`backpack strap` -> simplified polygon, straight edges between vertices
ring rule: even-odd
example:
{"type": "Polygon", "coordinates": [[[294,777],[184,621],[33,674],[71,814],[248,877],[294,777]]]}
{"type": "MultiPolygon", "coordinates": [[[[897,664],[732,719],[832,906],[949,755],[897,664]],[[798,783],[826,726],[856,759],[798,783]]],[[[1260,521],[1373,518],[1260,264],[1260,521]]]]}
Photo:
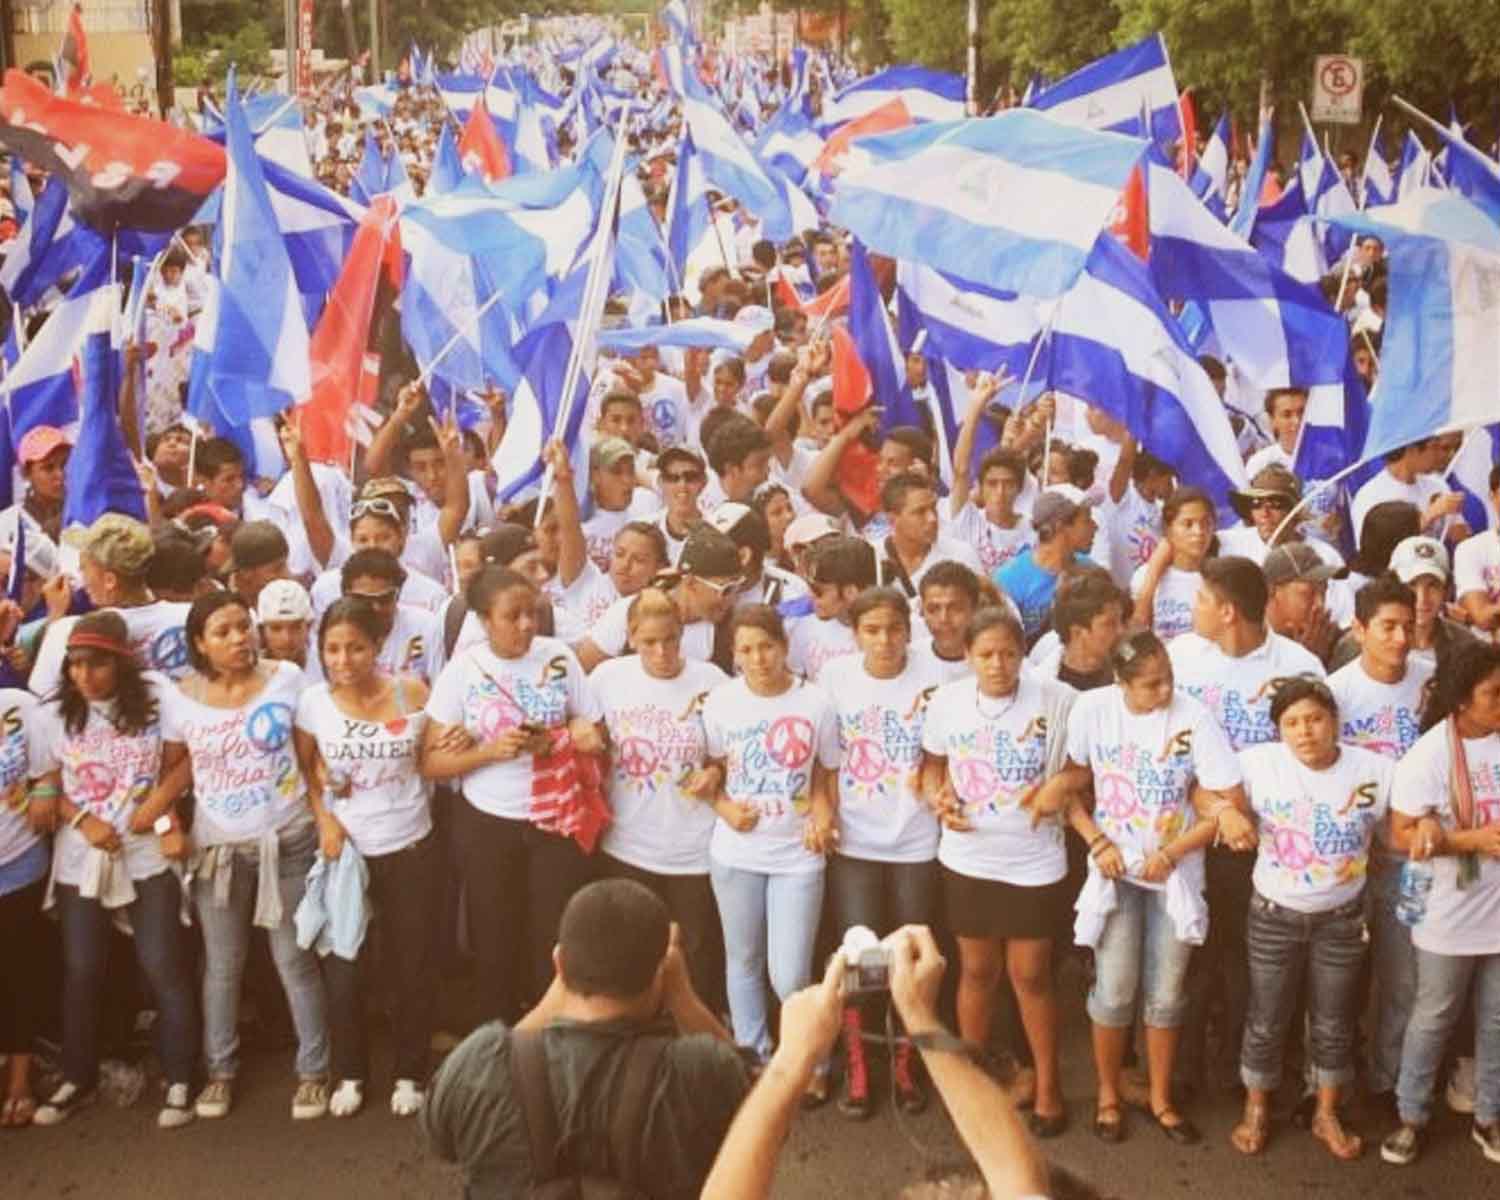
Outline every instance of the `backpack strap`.
{"type": "Polygon", "coordinates": [[[543,1031],[514,1031],[510,1033],[512,1082],[518,1093],[529,1139],[534,1183],[537,1187],[558,1177],[559,1134],[555,1107],[548,1074],[543,1031]]]}
{"type": "Polygon", "coordinates": [[[469,610],[465,599],[461,594],[451,597],[444,611],[443,633],[445,652],[445,661],[452,661],[454,650],[466,616],[469,610]]]}
{"type": "Polygon", "coordinates": [[[650,1100],[658,1075],[660,1063],[666,1048],[672,1039],[667,1037],[644,1035],[633,1039],[627,1051],[622,1077],[612,1104],[610,1130],[611,1161],[619,1181],[633,1188],[640,1187],[642,1143],[649,1116],[650,1100]]]}

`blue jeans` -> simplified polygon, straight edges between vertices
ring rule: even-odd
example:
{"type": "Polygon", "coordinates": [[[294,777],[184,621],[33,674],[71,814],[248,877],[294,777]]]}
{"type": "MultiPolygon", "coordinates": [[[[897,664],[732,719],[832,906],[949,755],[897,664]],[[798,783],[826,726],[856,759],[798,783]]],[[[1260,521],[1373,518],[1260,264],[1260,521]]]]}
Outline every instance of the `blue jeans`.
{"type": "Polygon", "coordinates": [[[1106,1028],[1127,1028],[1133,1024],[1136,992],[1144,990],[1143,1023],[1150,1028],[1175,1029],[1182,1025],[1187,1006],[1185,980],[1193,946],[1178,940],[1167,909],[1165,893],[1122,881],[1116,885],[1118,905],[1108,917],[1095,952],[1096,978],[1086,1004],[1091,1021],[1106,1028]]]}
{"type": "Polygon", "coordinates": [[[1416,953],[1411,940],[1411,930],[1396,918],[1395,909],[1398,894],[1402,861],[1372,852],[1366,892],[1367,915],[1371,936],[1372,970],[1376,999],[1376,1016],[1369,1047],[1368,1084],[1371,1092],[1384,1093],[1394,1090],[1402,1061],[1403,1042],[1416,996],[1417,982],[1416,953]]]}
{"type": "MultiPolygon", "coordinates": [[[[194,881],[196,911],[203,931],[205,959],[203,989],[204,1049],[210,1079],[234,1079],[238,1066],[239,1039],[237,1029],[241,982],[250,939],[255,901],[258,859],[252,850],[234,854],[228,904],[221,908],[214,902],[212,881],[200,878],[194,881]]],[[[267,931],[271,953],[286,994],[298,1040],[296,1071],[303,1079],[327,1075],[330,1052],[324,984],[316,954],[297,946],[293,916],[305,890],[305,881],[318,847],[315,827],[308,826],[282,838],[279,853],[279,885],[284,917],[277,927],[267,931]]]]}
{"type": "Polygon", "coordinates": [[[1396,1088],[1399,1115],[1404,1123],[1423,1127],[1429,1119],[1433,1087],[1448,1040],[1462,1013],[1471,985],[1474,989],[1476,1036],[1475,1052],[1477,1073],[1474,1122],[1488,1126],[1500,1119],[1500,953],[1483,956],[1453,956],[1436,954],[1417,949],[1417,994],[1404,1039],[1400,1073],[1396,1088]]]}
{"type": "Polygon", "coordinates": [[[773,1047],[768,1021],[764,981],[768,966],[772,986],[783,1001],[811,981],[811,961],[818,928],[825,881],[823,869],[795,874],[767,874],[725,866],[711,860],[711,880],[724,931],[727,990],[735,1042],[755,1050],[763,1060],[769,1060],[773,1047]]]}
{"type": "MultiPolygon", "coordinates": [[[[147,879],[134,881],[136,900],[128,906],[136,958],[148,981],[158,1011],[157,1050],[168,1084],[192,1082],[197,1053],[197,1016],[180,918],[180,886],[175,872],[167,870],[147,879]]],[[[80,897],[77,887],[59,884],[56,890],[60,919],[64,967],[63,1022],[63,1065],[65,1078],[85,1091],[97,1083],[99,1018],[112,926],[112,914],[96,900],[80,897]]]]}
{"type": "Polygon", "coordinates": [[[1280,1085],[1284,1044],[1304,974],[1308,976],[1309,1057],[1313,1082],[1320,1087],[1338,1087],[1352,1080],[1358,980],[1363,952],[1363,899],[1358,899],[1330,911],[1305,915],[1278,905],[1256,892],[1251,899],[1247,924],[1250,976],[1249,1000],[1241,1058],[1241,1077],[1247,1089],[1274,1090],[1280,1085]]]}

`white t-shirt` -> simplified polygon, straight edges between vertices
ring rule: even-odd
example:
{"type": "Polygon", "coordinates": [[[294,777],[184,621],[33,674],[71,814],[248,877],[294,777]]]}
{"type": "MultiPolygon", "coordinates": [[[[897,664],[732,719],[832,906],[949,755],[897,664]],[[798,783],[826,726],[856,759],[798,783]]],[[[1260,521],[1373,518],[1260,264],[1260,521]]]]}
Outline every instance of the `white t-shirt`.
{"type": "Polygon", "coordinates": [[[947,759],[947,775],[972,830],[963,832],[942,828],[938,857],[943,866],[966,876],[1024,886],[1041,886],[1057,882],[1067,873],[1062,824],[1045,820],[1033,829],[1031,815],[1020,808],[1020,801],[1045,774],[1049,736],[1045,689],[1061,686],[1023,673],[1014,695],[1000,700],[980,695],[975,678],[965,678],[940,687],[929,703],[923,734],[923,750],[947,759]]]}
{"type": "MultiPolygon", "coordinates": [[[[608,607],[588,632],[587,637],[600,650],[611,657],[617,657],[627,652],[628,640],[628,613],[632,597],[623,597],[608,607]]],[[[689,658],[705,662],[712,658],[714,643],[714,625],[705,621],[695,621],[682,626],[682,653],[689,658]]]]}
{"type": "Polygon", "coordinates": [[[1007,529],[990,521],[982,508],[971,501],[953,518],[944,524],[942,531],[945,539],[958,542],[973,549],[983,575],[987,578],[1017,555],[1036,546],[1036,535],[1028,519],[1020,514],[1013,528],[1007,529]]]}
{"type": "MultiPolygon", "coordinates": [[[[1192,631],[1192,605],[1202,581],[1201,572],[1185,571],[1169,566],[1160,578],[1153,598],[1152,627],[1157,637],[1165,643],[1192,631]]],[[[1146,566],[1138,567],[1130,581],[1130,594],[1133,600],[1138,600],[1144,588],[1146,566]]]]}
{"type": "Polygon", "coordinates": [[[1388,684],[1375,680],[1367,674],[1360,660],[1356,659],[1332,674],[1326,681],[1339,706],[1340,727],[1339,740],[1399,761],[1419,738],[1422,709],[1434,671],[1433,665],[1409,656],[1404,676],[1399,682],[1388,684]]]}
{"type": "Polygon", "coordinates": [[[615,536],[624,525],[637,520],[651,521],[661,507],[659,498],[647,489],[636,487],[630,502],[624,509],[613,511],[596,508],[591,516],[582,525],[588,557],[601,571],[607,572],[611,563],[615,536]]]}
{"type": "Polygon", "coordinates": [[[751,831],[738,833],[722,820],[716,821],[710,842],[711,859],[726,866],[763,873],[792,874],[823,870],[825,860],[804,846],[814,762],[833,772],[840,764],[837,717],[828,695],[817,686],[796,679],[785,693],[767,698],[752,693],[743,679],[734,679],[712,690],[704,704],[703,715],[709,758],[723,759],[726,775],[723,790],[731,800],[755,807],[760,817],[751,831]]]}
{"type": "Polygon", "coordinates": [[[267,663],[275,670],[259,694],[234,710],[207,705],[187,696],[179,687],[163,689],[162,740],[185,745],[191,759],[195,810],[193,840],[199,847],[254,841],[268,831],[279,830],[297,820],[311,820],[305,785],[295,754],[292,735],[297,699],[307,682],[301,670],[289,662],[267,663]]]}
{"type": "Polygon", "coordinates": [[[586,560],[582,570],[569,587],[559,589],[553,598],[555,636],[570,645],[582,639],[612,604],[622,598],[608,571],[602,571],[591,561],[586,560]]]}
{"type": "MultiPolygon", "coordinates": [[[[390,675],[413,675],[430,684],[441,671],[444,661],[443,628],[441,618],[425,609],[414,608],[398,602],[391,630],[376,655],[376,668],[390,675]]],[[[306,670],[309,682],[321,681],[325,678],[313,632],[306,670]]]]}
{"type": "MultiPolygon", "coordinates": [[[[1341,483],[1311,492],[1304,510],[1310,521],[1302,527],[1317,540],[1335,538],[1343,522],[1340,510],[1345,496],[1345,486],[1341,483]]],[[[1246,464],[1246,477],[1251,479],[1266,466],[1277,465],[1295,473],[1293,456],[1275,440],[1251,455],[1246,464]]],[[[1353,537],[1357,537],[1358,529],[1356,525],[1353,537]]],[[[1318,481],[1307,480],[1308,485],[1318,481]]]]}
{"type": "Polygon", "coordinates": [[[1247,655],[1231,658],[1214,643],[1192,632],[1174,639],[1168,648],[1176,686],[1204,703],[1214,715],[1236,750],[1277,739],[1277,732],[1270,719],[1271,681],[1284,677],[1308,674],[1321,679],[1326,674],[1320,662],[1305,648],[1269,630],[1263,643],[1247,655]]]}
{"type": "MultiPolygon", "coordinates": [[[[1193,781],[1218,792],[1241,783],[1241,770],[1226,736],[1206,706],[1182,692],[1174,692],[1168,707],[1140,715],[1127,709],[1121,687],[1115,685],[1081,694],[1073,705],[1068,724],[1068,757],[1074,762],[1092,769],[1096,823],[1130,862],[1145,859],[1176,839],[1196,822],[1189,795],[1193,781]]],[[[1155,890],[1163,886],[1136,878],[1132,882],[1155,890]]]]}
{"type": "Polygon", "coordinates": [[[839,774],[839,853],[853,858],[887,862],[914,863],[931,861],[937,853],[940,824],[918,793],[923,730],[928,704],[943,680],[929,660],[909,659],[900,676],[880,680],[866,671],[862,656],[852,655],[830,662],[819,681],[836,704],[842,761],[839,774]]]}
{"type": "MultiPolygon", "coordinates": [[[[118,733],[113,722],[114,703],[90,704],[84,728],[76,734],[66,731],[57,700],[39,705],[33,713],[30,742],[32,778],[60,769],[63,792],[74,803],[111,826],[120,834],[127,871],[132,880],[148,879],[168,868],[155,833],[135,834],[128,829],[134,808],[147,798],[159,775],[162,735],[159,717],[138,734],[118,733]]],[[[53,848],[56,882],[76,886],[81,880],[90,844],[79,830],[63,825],[58,830],[53,848]]],[[[175,690],[169,680],[153,673],[145,676],[147,691],[159,707],[163,691],[175,690]]]]}
{"type": "Polygon", "coordinates": [[[1256,890],[1274,903],[1301,913],[1329,912],[1357,898],[1364,887],[1373,837],[1379,824],[1387,818],[1395,763],[1380,754],[1341,744],[1337,761],[1325,770],[1314,770],[1302,764],[1285,744],[1278,742],[1244,749],[1239,755],[1250,805],[1257,818],[1259,842],[1253,877],[1256,890]]]}
{"type": "Polygon", "coordinates": [[[932,641],[928,639],[920,642],[913,642],[910,652],[912,658],[921,662],[924,669],[935,673],[935,677],[940,685],[969,677],[972,673],[972,669],[966,656],[951,660],[939,656],[935,651],[932,641]]]}
{"type": "MultiPolygon", "coordinates": [[[[398,594],[398,603],[436,613],[441,611],[450,597],[450,592],[429,577],[415,570],[409,570],[398,594]]],[[[315,579],[309,591],[316,618],[320,619],[324,611],[342,595],[342,568],[326,570],[315,579]]]]}
{"type": "Polygon", "coordinates": [[[611,740],[609,798],[613,817],[601,848],[614,858],[645,871],[669,875],[707,874],[709,868],[708,847],[717,817],[711,803],[680,791],[679,784],[708,759],[702,711],[708,693],[728,679],[715,665],[688,659],[675,679],[659,679],[648,674],[637,655],[601,662],[589,682],[599,700],[611,740]]]}
{"type": "MultiPolygon", "coordinates": [[[[916,569],[907,573],[913,591],[919,596],[922,581],[930,570],[939,563],[945,561],[954,561],[968,567],[983,579],[979,558],[974,549],[966,543],[939,536],[927,555],[916,569]]],[[[887,534],[877,540],[870,537],[878,555],[889,558],[886,543],[887,534]]],[[[886,579],[887,584],[904,588],[898,579],[886,579]]]]}
{"type": "MultiPolygon", "coordinates": [[[[1477,855],[1479,876],[1462,889],[1458,885],[1461,858],[1445,854],[1430,860],[1434,875],[1424,918],[1412,931],[1412,941],[1420,949],[1437,954],[1463,956],[1500,954],[1500,860],[1487,855],[1477,855]]],[[[1409,816],[1436,815],[1445,834],[1458,828],[1452,800],[1453,766],[1446,721],[1425,732],[1396,767],[1392,809],[1409,816]]],[[[1476,826],[1500,822],[1500,734],[1462,741],[1474,800],[1476,826]]]]}
{"type": "MultiPolygon", "coordinates": [[[[574,654],[563,642],[538,636],[520,658],[501,659],[486,645],[473,645],[458,653],[438,677],[427,706],[429,716],[444,725],[462,725],[478,743],[487,743],[525,723],[553,729],[576,716],[595,722],[601,713],[574,654]]],[[[462,778],[462,791],[468,802],[484,813],[515,820],[529,819],[533,762],[529,753],[508,761],[486,764],[462,778]]]]}
{"type": "Polygon", "coordinates": [[[858,649],[852,628],[844,622],[837,619],[824,620],[814,614],[792,622],[788,635],[788,666],[795,673],[813,682],[819,682],[824,667],[832,660],[856,653],[858,649]]]}
{"type": "Polygon", "coordinates": [[[1107,499],[1094,511],[1104,545],[1104,557],[1098,561],[1105,565],[1118,586],[1128,586],[1134,573],[1149,560],[1162,536],[1161,509],[1160,503],[1150,502],[1141,497],[1132,480],[1128,484],[1118,504],[1107,499]]]}
{"type": "Polygon", "coordinates": [[[332,788],[323,799],[362,855],[368,857],[396,852],[421,840],[432,828],[430,805],[432,785],[417,774],[417,759],[428,715],[420,709],[381,723],[350,717],[337,706],[326,683],[320,683],[303,692],[296,709],[295,727],[316,739],[332,788]]]}
{"type": "Polygon", "coordinates": [[[639,395],[647,429],[655,436],[658,446],[662,449],[684,443],[687,437],[687,404],[685,387],[682,382],[657,370],[650,386],[641,391],[639,395]]]}
{"type": "Polygon", "coordinates": [[[1364,518],[1376,504],[1391,501],[1402,501],[1413,504],[1421,515],[1433,497],[1447,490],[1442,476],[1427,474],[1417,475],[1410,484],[1401,482],[1387,468],[1378,472],[1356,493],[1351,503],[1350,512],[1356,545],[1362,536],[1364,518]]]}
{"type": "Polygon", "coordinates": [[[41,838],[29,828],[24,808],[27,798],[25,787],[29,772],[28,741],[37,701],[29,692],[15,688],[0,689],[0,867],[9,864],[31,849],[41,838]]]}
{"type": "MultiPolygon", "coordinates": [[[[1221,556],[1233,555],[1247,558],[1259,565],[1263,566],[1272,548],[1265,542],[1256,528],[1251,525],[1241,524],[1218,531],[1219,551],[1221,556]]],[[[1325,564],[1341,569],[1345,566],[1342,557],[1334,547],[1317,537],[1308,537],[1303,543],[1313,550],[1325,564]]]]}
{"type": "Polygon", "coordinates": [[[1461,601],[1466,594],[1479,593],[1491,602],[1500,597],[1500,535],[1493,528],[1464,539],[1455,549],[1453,563],[1454,594],[1461,601]]]}
{"type": "MultiPolygon", "coordinates": [[[[186,675],[191,669],[188,661],[185,623],[190,604],[157,600],[145,605],[104,610],[117,612],[126,623],[128,640],[142,667],[159,673],[174,681],[186,675]]],[[[60,685],[67,642],[78,617],[64,617],[49,627],[38,650],[28,686],[36,696],[50,697],[60,685]]]]}

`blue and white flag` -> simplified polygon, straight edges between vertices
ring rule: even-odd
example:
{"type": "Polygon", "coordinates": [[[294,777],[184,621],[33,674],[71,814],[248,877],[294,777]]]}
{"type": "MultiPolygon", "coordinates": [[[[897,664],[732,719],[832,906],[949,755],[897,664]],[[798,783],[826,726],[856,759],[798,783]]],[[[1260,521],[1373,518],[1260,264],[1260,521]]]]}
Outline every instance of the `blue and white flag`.
{"type": "Polygon", "coordinates": [[[914,122],[943,122],[963,119],[965,115],[965,80],[961,76],[929,70],[920,66],[906,65],[892,67],[850,84],[824,105],[817,123],[819,131],[825,134],[850,121],[866,115],[896,99],[903,101],[914,122]]]}
{"type": "Polygon", "coordinates": [[[1409,130],[1402,146],[1402,157],[1397,169],[1396,188],[1396,200],[1403,201],[1418,191],[1429,186],[1432,166],[1431,154],[1413,132],[1409,130]]]}
{"type": "Polygon", "coordinates": [[[1304,189],[1302,176],[1299,171],[1275,202],[1259,209],[1250,237],[1251,244],[1265,257],[1293,278],[1313,285],[1328,271],[1328,264],[1323,245],[1318,236],[1312,208],[1304,189]]]}
{"type": "Polygon", "coordinates": [[[458,154],[455,127],[452,121],[444,119],[434,155],[429,181],[429,191],[436,196],[455,191],[464,180],[466,174],[458,154]]]}
{"type": "Polygon", "coordinates": [[[725,350],[737,356],[744,356],[757,334],[754,329],[734,321],[703,317],[698,317],[675,322],[638,328],[625,327],[600,330],[599,348],[616,354],[632,354],[648,346],[725,350]]]}
{"type": "Polygon", "coordinates": [[[1500,164],[1467,141],[1455,114],[1449,127],[1445,128],[1418,110],[1403,105],[1411,112],[1425,120],[1445,143],[1442,153],[1447,157],[1442,176],[1451,188],[1467,198],[1493,221],[1500,223],[1500,164]]]}
{"type": "Polygon", "coordinates": [[[714,187],[735,199],[761,220],[766,236],[779,242],[794,235],[792,216],[782,188],[778,185],[706,91],[689,79],[682,105],[686,125],[701,163],[703,173],[714,187]]]}
{"type": "Polygon", "coordinates": [[[754,146],[754,153],[761,162],[778,169],[796,184],[801,185],[806,181],[808,171],[824,149],[825,141],[816,131],[807,117],[791,104],[783,106],[762,131],[754,146]]]}
{"type": "Polygon", "coordinates": [[[904,344],[912,345],[918,332],[925,329],[927,349],[957,368],[997,371],[1003,368],[1013,377],[1023,375],[1034,341],[1040,333],[1055,301],[1041,301],[1009,293],[998,292],[951,278],[925,265],[903,260],[897,265],[897,299],[900,336],[904,344]]]}
{"type": "MultiPolygon", "coordinates": [[[[252,131],[257,152],[264,160],[271,161],[305,179],[315,178],[308,147],[303,114],[298,99],[279,93],[266,93],[245,98],[242,102],[247,122],[252,131]]],[[[204,136],[222,145],[226,139],[222,113],[205,118],[202,131],[204,136]]]]}
{"type": "Polygon", "coordinates": [[[1397,197],[1396,182],[1386,157],[1379,120],[1371,139],[1362,173],[1362,207],[1367,208],[1394,203],[1397,197]]]}
{"type": "Polygon", "coordinates": [[[1260,199],[1272,159],[1275,143],[1274,113],[1268,110],[1263,115],[1258,132],[1255,152],[1244,178],[1237,207],[1229,223],[1231,230],[1239,237],[1254,244],[1254,231],[1260,211],[1260,199]]]}
{"type": "Polygon", "coordinates": [[[350,195],[357,203],[367,206],[374,197],[386,190],[387,168],[373,129],[367,128],[360,162],[350,183],[350,195]]]}
{"type": "Polygon", "coordinates": [[[692,22],[685,0],[670,0],[661,8],[661,19],[667,29],[671,39],[680,44],[689,44],[693,42],[692,22]]]}
{"type": "Polygon", "coordinates": [[[676,170],[670,191],[667,216],[667,238],[672,266],[679,288],[691,283],[686,266],[698,255],[699,247],[715,236],[709,199],[710,186],[690,132],[684,132],[678,146],[676,170]]]}
{"type": "MultiPolygon", "coordinates": [[[[647,202],[644,190],[633,170],[627,170],[622,178],[618,238],[616,246],[615,279],[619,290],[631,295],[633,304],[643,299],[659,305],[672,291],[666,243],[647,202]]],[[[600,140],[601,147],[609,145],[608,141],[600,140]]]]}
{"type": "Polygon", "coordinates": [[[27,306],[35,303],[66,271],[75,266],[80,252],[97,252],[97,239],[81,239],[73,236],[81,227],[75,223],[69,210],[67,183],[61,176],[54,175],[45,187],[31,214],[9,246],[0,273],[0,285],[15,306],[27,306]]]}
{"type": "Polygon", "coordinates": [[[309,337],[296,277],[277,220],[259,157],[256,153],[232,77],[225,105],[227,166],[221,222],[220,281],[214,347],[208,377],[219,406],[227,418],[248,425],[253,417],[269,417],[307,396],[310,390],[309,337]]]}
{"type": "Polygon", "coordinates": [[[1204,203],[1222,221],[1224,212],[1230,154],[1228,145],[1230,133],[1229,115],[1226,111],[1221,116],[1197,161],[1197,171],[1195,178],[1201,179],[1202,187],[1193,189],[1204,203]]]}
{"type": "Polygon", "coordinates": [[[68,460],[62,525],[88,525],[107,512],[121,513],[145,522],[147,514],[141,483],[128,452],[116,413],[122,362],[113,338],[120,300],[118,285],[108,285],[94,290],[80,356],[80,423],[73,451],[68,460]]]}
{"type": "Polygon", "coordinates": [[[24,168],[25,164],[20,155],[14,153],[10,154],[10,199],[17,226],[24,225],[31,213],[35,202],[30,182],[24,168]]]}
{"type": "Polygon", "coordinates": [[[1137,139],[1065,125],[1043,114],[1016,108],[995,117],[919,126],[860,139],[859,147],[873,165],[843,171],[838,180],[829,220],[848,229],[878,253],[919,263],[995,290],[1049,297],[1063,293],[1077,278],[1147,144],[1137,139]]]}
{"type": "Polygon", "coordinates": [[[1105,411],[1123,424],[1146,450],[1175,466],[1182,481],[1202,488],[1223,505],[1230,490],[1246,486],[1244,466],[1226,410],[1215,389],[1153,285],[1144,264],[1110,234],[1100,235],[1083,275],[1057,306],[1047,352],[1049,385],[1105,411]]]}
{"type": "Polygon", "coordinates": [[[1163,36],[1158,32],[1138,43],[1096,60],[1035,95],[1028,107],[1047,112],[1064,123],[1146,137],[1148,132],[1142,128],[1143,110],[1149,113],[1149,139],[1163,146],[1183,138],[1178,92],[1163,36]]]}
{"type": "Polygon", "coordinates": [[[922,426],[921,414],[914,408],[902,410],[902,390],[906,382],[904,356],[893,334],[879,285],[874,276],[865,247],[856,238],[851,249],[849,274],[850,294],[848,329],[856,351],[868,374],[871,388],[871,402],[881,407],[881,429],[903,425],[922,426]]]}
{"type": "Polygon", "coordinates": [[[1463,518],[1473,532],[1500,527],[1500,514],[1496,513],[1492,497],[1495,490],[1490,481],[1500,474],[1500,424],[1492,424],[1485,427],[1469,430],[1448,468],[1447,480],[1451,488],[1464,497],[1462,512],[1463,518]]]}
{"type": "Polygon", "coordinates": [[[1347,326],[1314,285],[1299,282],[1225,227],[1195,198],[1177,174],[1158,162],[1151,162],[1148,173],[1150,243],[1149,270],[1162,297],[1201,302],[1222,349],[1257,387],[1264,389],[1334,383],[1342,379],[1347,350],[1347,326]]]}

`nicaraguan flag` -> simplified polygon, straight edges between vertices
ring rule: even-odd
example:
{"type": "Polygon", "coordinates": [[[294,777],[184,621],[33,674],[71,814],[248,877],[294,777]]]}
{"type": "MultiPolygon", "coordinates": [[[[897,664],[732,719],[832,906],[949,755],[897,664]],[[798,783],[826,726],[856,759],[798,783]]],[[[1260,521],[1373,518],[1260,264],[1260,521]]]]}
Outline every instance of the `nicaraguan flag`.
{"type": "Polygon", "coordinates": [[[465,171],[458,155],[454,123],[449,120],[444,120],[435,151],[429,180],[428,193],[434,195],[443,195],[453,191],[462,183],[465,177],[465,171]]]}
{"type": "Polygon", "coordinates": [[[1500,466],[1500,425],[1492,424],[1483,428],[1471,430],[1465,437],[1459,451],[1449,465],[1447,479],[1450,486],[1464,497],[1462,516],[1472,531],[1477,532],[1492,528],[1500,528],[1500,514],[1496,513],[1492,498],[1495,489],[1491,486],[1492,475],[1500,466]]]}
{"type": "Polygon", "coordinates": [[[1147,145],[1138,139],[1063,124],[1043,114],[1018,108],[990,118],[921,125],[859,140],[872,165],[846,169],[838,178],[830,221],[848,229],[878,253],[920,263],[989,288],[1046,298],[1062,293],[1075,281],[1147,145]]]}
{"type": "Polygon", "coordinates": [[[846,122],[864,116],[898,98],[904,101],[914,121],[951,121],[965,117],[965,80],[961,76],[929,70],[918,66],[907,65],[892,67],[852,83],[840,91],[831,102],[826,102],[817,123],[819,131],[826,134],[846,122]]]}
{"type": "Polygon", "coordinates": [[[1201,200],[1222,220],[1226,197],[1229,161],[1229,116],[1227,112],[1222,114],[1197,161],[1197,173],[1194,178],[1200,178],[1205,182],[1202,190],[1195,189],[1201,200]]]}
{"type": "Polygon", "coordinates": [[[1143,110],[1149,112],[1150,139],[1163,146],[1183,138],[1178,92],[1163,36],[1158,32],[1138,43],[1096,60],[1040,92],[1030,100],[1030,108],[1048,112],[1060,121],[1093,129],[1107,130],[1144,137],[1148,134],[1142,127],[1143,110]]]}
{"type": "Polygon", "coordinates": [[[761,220],[767,237],[779,242],[794,235],[792,218],[783,190],[768,174],[749,146],[734,128],[706,91],[689,80],[682,103],[685,120],[706,177],[714,187],[737,200],[761,220]]]}
{"type": "Polygon", "coordinates": [[[1032,345],[1055,301],[1040,301],[1010,293],[998,292],[953,279],[929,267],[904,260],[897,266],[897,296],[900,340],[911,345],[920,331],[926,331],[926,347],[956,368],[995,371],[1003,369],[1016,378],[1024,372],[1032,345]]]}
{"type": "Polygon", "coordinates": [[[1432,162],[1431,155],[1413,132],[1409,131],[1403,143],[1401,160],[1398,166],[1396,184],[1396,200],[1403,201],[1418,191],[1429,186],[1432,162]]]}
{"type": "Polygon", "coordinates": [[[1362,176],[1363,206],[1367,208],[1395,203],[1397,190],[1396,182],[1387,160],[1381,130],[1377,127],[1368,149],[1362,176]]]}
{"type": "Polygon", "coordinates": [[[83,272],[4,376],[10,407],[9,434],[14,445],[34,426],[45,425],[66,428],[77,422],[79,413],[79,382],[77,367],[89,328],[93,292],[106,284],[110,269],[107,250],[84,267],[83,272]]]}
{"type": "Polygon", "coordinates": [[[599,337],[599,348],[615,354],[632,354],[648,346],[725,350],[738,356],[744,355],[757,334],[753,329],[733,321],[714,318],[698,317],[665,324],[634,328],[627,327],[601,330],[599,337]]]}
{"type": "Polygon", "coordinates": [[[80,361],[80,423],[73,451],[68,460],[62,525],[88,525],[107,512],[121,513],[145,522],[147,515],[141,483],[128,452],[116,413],[122,359],[112,340],[120,302],[118,285],[108,285],[93,291],[80,361]]]}

